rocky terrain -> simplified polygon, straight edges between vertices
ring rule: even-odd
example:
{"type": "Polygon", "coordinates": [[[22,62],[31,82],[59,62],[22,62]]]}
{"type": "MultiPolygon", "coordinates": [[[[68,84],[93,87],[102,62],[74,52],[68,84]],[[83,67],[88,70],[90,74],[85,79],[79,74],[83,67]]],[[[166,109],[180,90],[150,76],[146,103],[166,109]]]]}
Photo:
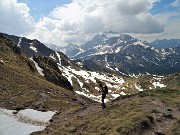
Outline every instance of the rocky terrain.
{"type": "MultiPolygon", "coordinates": [[[[160,135],[164,134],[173,135],[180,134],[180,127],[179,123],[180,119],[180,75],[179,73],[159,75],[151,74],[137,75],[133,74],[120,76],[111,72],[90,71],[83,67],[82,63],[73,61],[61,52],[57,52],[41,55],[37,54],[30,56],[16,43],[3,35],[0,35],[0,93],[0,107],[3,108],[17,110],[16,114],[21,110],[29,108],[42,111],[54,111],[56,113],[49,122],[50,123],[45,130],[33,133],[31,134],[50,134],[54,135],[65,134],[104,134],[141,135],[139,134],[147,135],[151,134],[160,135]],[[107,108],[102,110],[100,102],[102,96],[99,92],[100,89],[98,85],[99,81],[107,85],[109,89],[109,93],[106,99],[107,108]]],[[[177,56],[172,53],[171,56],[167,54],[169,58],[177,56]]],[[[140,49],[145,48],[141,45],[137,45],[140,49]]]]}

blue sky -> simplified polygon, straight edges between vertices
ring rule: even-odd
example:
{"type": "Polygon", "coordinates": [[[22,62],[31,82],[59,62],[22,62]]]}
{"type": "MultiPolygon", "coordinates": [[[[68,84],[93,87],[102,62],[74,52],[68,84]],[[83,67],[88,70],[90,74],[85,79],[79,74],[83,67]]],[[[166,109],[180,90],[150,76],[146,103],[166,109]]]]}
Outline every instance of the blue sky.
{"type": "Polygon", "coordinates": [[[161,0],[160,2],[156,2],[150,12],[153,14],[165,13],[177,11],[179,10],[179,7],[173,7],[171,4],[175,1],[173,0],[161,0]]]}
{"type": "Polygon", "coordinates": [[[37,39],[45,43],[52,43],[60,45],[66,45],[70,42],[77,44],[81,44],[91,39],[95,35],[107,31],[113,31],[121,33],[125,33],[139,39],[148,41],[152,41],[156,39],[176,39],[180,39],[180,0],[111,0],[4,0],[0,0],[0,14],[1,18],[0,23],[0,32],[2,32],[19,36],[25,36],[29,38],[37,39]]]}
{"type": "Polygon", "coordinates": [[[30,14],[34,17],[35,21],[37,21],[42,17],[49,14],[55,7],[61,6],[65,4],[67,4],[71,2],[71,0],[16,0],[19,2],[26,3],[27,5],[30,9],[30,14]]]}
{"type": "MultiPolygon", "coordinates": [[[[43,0],[16,0],[19,2],[26,3],[30,9],[30,13],[34,18],[37,21],[42,17],[49,14],[54,8],[65,5],[66,4],[68,4],[72,2],[72,0],[45,0],[47,1],[43,0]]],[[[153,7],[150,11],[151,14],[156,15],[154,14],[164,13],[180,11],[180,8],[178,7],[173,7],[171,4],[175,1],[173,0],[161,0],[159,1],[155,3],[154,3],[153,7]]]]}

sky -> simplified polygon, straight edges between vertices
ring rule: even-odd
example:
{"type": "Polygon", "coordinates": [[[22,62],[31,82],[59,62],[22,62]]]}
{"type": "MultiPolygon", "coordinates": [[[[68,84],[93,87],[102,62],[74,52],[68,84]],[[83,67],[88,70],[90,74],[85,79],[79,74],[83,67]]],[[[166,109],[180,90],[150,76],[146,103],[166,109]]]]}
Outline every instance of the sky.
{"type": "Polygon", "coordinates": [[[136,38],[150,42],[156,39],[180,39],[180,0],[0,0],[0,32],[19,36],[23,36],[32,39],[37,39],[44,43],[52,43],[61,46],[67,45],[69,43],[74,43],[80,45],[86,42],[91,39],[95,35],[107,31],[111,31],[128,34],[136,38]]]}

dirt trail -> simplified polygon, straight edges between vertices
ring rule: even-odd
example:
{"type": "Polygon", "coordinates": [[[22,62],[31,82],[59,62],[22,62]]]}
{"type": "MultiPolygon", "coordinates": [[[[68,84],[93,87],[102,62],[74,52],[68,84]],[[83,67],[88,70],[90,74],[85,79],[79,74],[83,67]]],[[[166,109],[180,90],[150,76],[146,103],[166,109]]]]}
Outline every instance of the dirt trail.
{"type": "Polygon", "coordinates": [[[151,128],[147,130],[142,134],[145,135],[167,135],[169,131],[170,131],[173,126],[174,123],[177,122],[177,118],[179,118],[180,116],[180,111],[176,108],[171,108],[169,109],[165,107],[166,108],[161,108],[161,111],[152,113],[153,118],[154,122],[151,128]]]}
{"type": "Polygon", "coordinates": [[[168,133],[173,126],[174,123],[177,122],[177,118],[180,118],[180,112],[179,108],[168,107],[164,104],[157,98],[152,98],[148,97],[144,98],[149,102],[142,107],[149,112],[151,113],[147,114],[152,117],[152,122],[149,126],[148,128],[143,126],[142,131],[136,131],[131,135],[168,135],[168,133]]]}
{"type": "Polygon", "coordinates": [[[98,112],[103,110],[101,106],[100,107],[100,103],[93,103],[93,104],[85,106],[81,108],[80,109],[73,112],[69,112],[67,111],[54,116],[53,119],[52,117],[53,123],[52,122],[53,126],[55,124],[56,126],[56,123],[60,124],[65,122],[66,120],[66,122],[70,121],[74,119],[80,119],[88,115],[90,115],[98,112]]]}

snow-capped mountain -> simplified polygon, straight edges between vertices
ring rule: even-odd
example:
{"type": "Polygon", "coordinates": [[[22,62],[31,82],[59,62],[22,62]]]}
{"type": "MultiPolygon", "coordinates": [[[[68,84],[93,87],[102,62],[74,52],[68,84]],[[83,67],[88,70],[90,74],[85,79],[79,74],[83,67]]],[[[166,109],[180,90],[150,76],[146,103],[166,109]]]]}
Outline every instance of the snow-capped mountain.
{"type": "Polygon", "coordinates": [[[143,42],[137,39],[125,34],[121,34],[116,32],[109,31],[111,32],[104,32],[106,33],[96,35],[92,40],[82,45],[81,46],[81,51],[74,56],[73,58],[75,59],[79,59],[83,60],[88,59],[96,55],[110,53],[116,53],[120,52],[123,48],[129,45],[139,45],[137,44],[144,46],[144,47],[148,47],[150,45],[146,42],[143,42]]]}
{"type": "Polygon", "coordinates": [[[65,54],[70,57],[74,57],[76,55],[83,50],[79,47],[79,46],[75,44],[69,43],[66,47],[66,49],[65,54]]]}
{"type": "Polygon", "coordinates": [[[164,39],[160,40],[158,39],[150,43],[152,46],[159,48],[164,48],[175,47],[180,45],[180,39],[169,39],[171,40],[164,39]]]}
{"type": "Polygon", "coordinates": [[[45,46],[44,44],[37,40],[36,39],[32,40],[28,39],[24,37],[20,37],[12,35],[4,34],[5,33],[0,33],[1,34],[15,42],[23,51],[26,55],[26,56],[31,57],[33,57],[35,54],[45,56],[50,56],[50,55],[55,53],[56,52],[52,50],[45,46]]]}
{"type": "MultiPolygon", "coordinates": [[[[73,63],[67,56],[60,52],[56,52],[49,56],[41,56],[36,55],[30,58],[25,55],[20,47],[8,38],[0,34],[0,87],[1,91],[0,98],[0,115],[4,125],[0,126],[4,134],[11,134],[11,132],[21,134],[24,129],[28,129],[23,134],[50,134],[89,134],[93,133],[104,134],[139,134],[150,133],[154,134],[158,133],[163,134],[170,131],[176,131],[171,134],[178,134],[177,130],[179,111],[179,91],[180,87],[179,83],[180,79],[180,73],[169,75],[143,75],[136,77],[132,77],[120,76],[113,74],[98,72],[88,71],[80,67],[82,63],[78,63],[80,66],[73,63]],[[100,104],[91,100],[92,99],[101,103],[101,93],[99,93],[99,81],[108,86],[109,91],[105,101],[109,101],[113,100],[113,102],[106,103],[107,107],[105,110],[101,110],[100,104]],[[108,121],[112,123],[107,125],[105,124],[97,128],[99,121],[105,123],[108,121]],[[165,125],[162,129],[163,132],[155,130],[159,128],[159,120],[161,121],[160,125],[165,125]],[[167,126],[172,127],[171,130],[166,130],[167,126]],[[109,119],[103,118],[105,113],[109,119]],[[12,125],[10,129],[8,125],[12,125]],[[13,132],[15,128],[17,131],[13,132]],[[55,83],[55,85],[49,82],[55,83]],[[39,132],[33,132],[37,130],[39,132]]],[[[174,53],[174,49],[162,51],[164,60],[168,58],[177,57],[174,53]]],[[[108,57],[105,57],[107,61],[109,64],[108,57]]],[[[142,49],[142,46],[137,46],[142,49]]]]}
{"type": "Polygon", "coordinates": [[[82,50],[81,52],[80,52],[74,57],[73,58],[84,67],[89,70],[94,71],[103,71],[120,74],[122,75],[145,74],[163,74],[179,72],[180,70],[180,63],[179,59],[180,57],[179,50],[179,46],[172,48],[160,49],[153,47],[148,43],[144,41],[139,40],[128,35],[111,32],[104,32],[106,33],[96,35],[92,40],[88,42],[81,46],[82,50]]]}
{"type": "MultiPolygon", "coordinates": [[[[128,35],[112,32],[104,32],[106,33],[96,35],[92,40],[80,46],[75,45],[70,43],[64,50],[68,56],[72,58],[82,67],[88,70],[99,72],[114,73],[119,75],[148,74],[166,74],[178,72],[180,71],[180,63],[179,59],[180,57],[179,50],[179,46],[172,48],[159,49],[154,47],[150,46],[147,42],[139,40],[128,35]]],[[[29,40],[29,39],[6,35],[14,41],[17,45],[21,47],[23,51],[28,57],[32,57],[36,54],[43,56],[55,56],[56,52],[48,48],[40,42],[36,40],[29,40]]]]}
{"type": "Polygon", "coordinates": [[[66,46],[59,46],[55,44],[49,43],[45,43],[46,46],[51,49],[55,51],[59,51],[65,53],[66,51],[66,46]]]}
{"type": "Polygon", "coordinates": [[[146,79],[141,79],[144,77],[142,76],[133,81],[128,77],[122,76],[124,77],[113,74],[100,72],[88,71],[75,64],[67,57],[62,53],[58,52],[55,55],[48,58],[46,57],[33,57],[33,60],[37,62],[40,67],[44,72],[44,76],[48,77],[49,81],[52,82],[56,82],[55,84],[62,86],[69,89],[73,88],[74,92],[94,100],[94,101],[101,102],[101,96],[99,93],[100,88],[99,87],[99,82],[103,82],[102,83],[107,85],[109,90],[109,93],[107,99],[106,97],[106,102],[110,100],[112,100],[118,97],[123,95],[127,95],[148,89],[163,88],[168,86],[164,84],[167,79],[165,76],[149,75],[148,74],[146,79]],[[61,80],[60,82],[64,80],[64,84],[59,84],[59,81],[56,80],[61,80]],[[62,79],[59,78],[66,78],[66,79],[62,79]],[[65,80],[67,79],[68,80],[68,82],[65,80]],[[146,85],[143,84],[146,83],[146,85]]]}
{"type": "Polygon", "coordinates": [[[69,57],[73,57],[79,53],[83,51],[82,50],[81,47],[75,44],[70,43],[66,46],[60,46],[53,44],[46,44],[46,46],[55,51],[63,52],[65,54],[69,57]]]}
{"type": "MultiPolygon", "coordinates": [[[[87,70],[84,68],[82,68],[82,63],[78,62],[76,64],[69,58],[61,52],[56,52],[53,54],[45,56],[41,55],[35,55],[29,59],[25,58],[27,60],[22,60],[22,56],[14,53],[18,53],[17,50],[22,53],[20,47],[8,39],[3,36],[0,36],[0,41],[2,42],[1,47],[5,47],[7,49],[1,49],[0,54],[1,66],[9,64],[21,63],[21,68],[24,62],[28,61],[29,62],[24,64],[34,72],[37,71],[41,77],[51,82],[68,90],[74,91],[76,93],[87,97],[96,101],[101,102],[101,96],[99,92],[100,89],[98,84],[100,82],[107,85],[109,89],[109,93],[106,101],[114,99],[121,95],[126,95],[138,92],[147,89],[163,88],[168,85],[164,83],[167,78],[163,76],[149,75],[148,79],[146,79],[148,84],[145,87],[141,78],[132,81],[130,77],[116,75],[119,74],[129,74],[129,75],[137,73],[141,71],[145,72],[148,68],[150,71],[154,69],[152,68],[157,68],[156,65],[161,63],[158,63],[160,56],[156,56],[157,50],[153,48],[142,45],[133,45],[135,44],[125,46],[121,52],[115,53],[111,53],[107,54],[97,55],[90,60],[92,61],[91,66],[86,65],[90,68],[99,68],[97,70],[98,72],[92,71],[87,70]],[[1,50],[9,50],[8,55],[10,51],[13,61],[7,60],[6,54],[1,50]],[[99,69],[102,69],[103,72],[99,72],[99,69]],[[107,70],[106,74],[103,69],[107,70]],[[116,74],[111,74],[110,72],[116,73],[116,74]],[[150,61],[146,59],[151,58],[150,61]],[[96,63],[96,65],[93,64],[96,63]]],[[[179,55],[174,55],[174,51],[164,50],[162,54],[165,62],[168,58],[168,63],[169,61],[173,62],[174,58],[179,58],[179,55]]],[[[178,63],[174,63],[173,68],[179,66],[178,63]]],[[[163,67],[159,67],[160,72],[162,69],[164,73],[163,67]]],[[[177,52],[180,50],[177,48],[177,52]]]]}
{"type": "MultiPolygon", "coordinates": [[[[145,47],[141,45],[130,45],[122,49],[119,53],[109,53],[101,55],[97,55],[90,59],[92,61],[108,72],[115,72],[121,74],[129,75],[136,74],[166,74],[178,72],[180,71],[180,59],[179,61],[180,56],[179,52],[180,52],[179,47],[166,49],[162,50],[158,50],[154,48],[150,47],[145,47]]],[[[90,67],[88,68],[92,67],[94,66],[88,66],[90,67]]],[[[90,69],[93,70],[95,69],[90,69]]]]}

